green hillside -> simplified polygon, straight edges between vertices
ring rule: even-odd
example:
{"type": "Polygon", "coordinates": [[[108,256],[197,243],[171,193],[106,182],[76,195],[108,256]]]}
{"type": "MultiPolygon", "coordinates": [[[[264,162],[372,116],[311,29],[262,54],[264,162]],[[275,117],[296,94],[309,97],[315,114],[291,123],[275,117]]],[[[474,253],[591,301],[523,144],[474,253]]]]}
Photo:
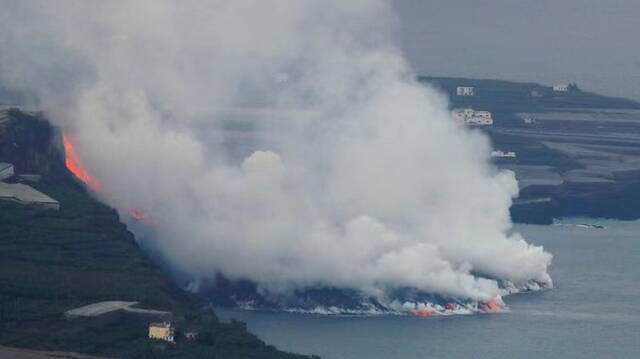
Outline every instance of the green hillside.
{"type": "Polygon", "coordinates": [[[640,109],[640,103],[629,99],[609,97],[581,90],[577,86],[566,92],[554,92],[552,87],[535,83],[506,81],[500,80],[421,76],[417,79],[423,83],[428,84],[448,94],[452,108],[465,108],[469,107],[480,110],[487,110],[493,113],[496,124],[508,125],[513,122],[513,114],[527,112],[541,112],[553,109],[573,109],[577,108],[590,109],[640,109]],[[475,96],[456,96],[456,90],[457,86],[469,86],[474,87],[475,96]]]}

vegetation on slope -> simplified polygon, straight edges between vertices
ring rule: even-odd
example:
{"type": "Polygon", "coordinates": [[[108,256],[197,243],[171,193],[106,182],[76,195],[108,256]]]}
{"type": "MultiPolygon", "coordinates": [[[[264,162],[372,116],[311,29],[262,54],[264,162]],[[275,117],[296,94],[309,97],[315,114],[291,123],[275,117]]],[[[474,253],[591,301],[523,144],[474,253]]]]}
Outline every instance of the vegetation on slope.
{"type": "Polygon", "coordinates": [[[567,92],[554,92],[552,87],[535,83],[517,82],[498,80],[484,80],[463,78],[419,76],[418,80],[431,85],[449,94],[453,107],[469,107],[491,111],[497,114],[511,114],[521,112],[541,112],[551,109],[559,109],[563,108],[572,109],[578,108],[617,109],[640,109],[640,103],[629,99],[609,97],[581,90],[576,84],[572,84],[567,92]],[[474,87],[474,96],[456,96],[456,90],[457,86],[469,86],[474,87]],[[532,96],[533,91],[538,96],[532,96]]]}

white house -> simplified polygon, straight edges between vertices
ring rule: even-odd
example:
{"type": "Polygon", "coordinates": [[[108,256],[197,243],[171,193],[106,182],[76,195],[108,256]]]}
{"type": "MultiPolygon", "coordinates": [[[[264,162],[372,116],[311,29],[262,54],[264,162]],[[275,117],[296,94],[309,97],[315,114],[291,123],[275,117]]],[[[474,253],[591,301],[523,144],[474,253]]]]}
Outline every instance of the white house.
{"type": "Polygon", "coordinates": [[[492,118],[492,114],[488,111],[474,111],[473,116],[477,117],[486,118],[492,118]]]}
{"type": "Polygon", "coordinates": [[[456,90],[457,95],[460,96],[474,96],[474,87],[472,87],[458,86],[456,90]]]}
{"type": "Polygon", "coordinates": [[[465,123],[468,125],[493,125],[493,119],[489,117],[490,118],[482,117],[471,117],[466,119],[465,123]]]}
{"type": "Polygon", "coordinates": [[[492,125],[493,121],[491,112],[487,111],[476,111],[470,108],[465,109],[454,109],[452,112],[452,116],[455,121],[462,124],[473,125],[492,125]]]}
{"type": "Polygon", "coordinates": [[[498,158],[514,158],[516,157],[516,153],[512,151],[505,151],[507,152],[500,150],[496,150],[491,152],[491,157],[498,158]]]}
{"type": "Polygon", "coordinates": [[[565,84],[558,84],[553,86],[553,91],[556,92],[568,92],[569,88],[569,86],[565,84]]]}
{"type": "Polygon", "coordinates": [[[169,342],[174,343],[175,327],[169,322],[164,322],[160,323],[150,323],[149,326],[148,337],[152,339],[162,340],[169,342]]]}

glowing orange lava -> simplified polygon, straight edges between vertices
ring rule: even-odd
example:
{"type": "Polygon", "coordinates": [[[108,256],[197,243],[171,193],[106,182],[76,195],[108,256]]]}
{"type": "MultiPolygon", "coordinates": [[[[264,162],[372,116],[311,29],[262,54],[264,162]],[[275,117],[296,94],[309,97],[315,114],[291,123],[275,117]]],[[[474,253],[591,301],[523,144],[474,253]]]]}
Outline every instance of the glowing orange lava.
{"type": "Polygon", "coordinates": [[[151,218],[147,213],[142,211],[138,209],[133,209],[135,210],[130,211],[130,215],[131,219],[136,220],[134,221],[140,222],[147,225],[151,225],[153,224],[151,218]]]}
{"type": "Polygon", "coordinates": [[[83,167],[75,151],[74,145],[70,139],[67,135],[63,134],[63,143],[65,154],[65,164],[68,170],[79,180],[88,186],[92,190],[99,193],[102,189],[102,184],[83,167]]]}
{"type": "Polygon", "coordinates": [[[131,212],[131,216],[134,220],[141,221],[145,219],[145,217],[144,213],[138,210],[134,210],[132,211],[131,212]]]}
{"type": "Polygon", "coordinates": [[[434,312],[432,310],[424,309],[422,310],[417,310],[414,314],[419,317],[429,317],[433,316],[434,312]]]}
{"type": "MultiPolygon", "coordinates": [[[[102,185],[100,181],[91,174],[89,172],[82,164],[78,156],[77,156],[73,142],[66,134],[63,134],[63,143],[65,155],[65,164],[67,168],[75,177],[86,185],[92,190],[97,193],[102,191],[102,185]]],[[[137,209],[131,211],[130,215],[132,219],[145,223],[149,223],[149,217],[143,212],[137,209]]],[[[102,196],[106,196],[106,194],[102,193],[102,196]]]]}
{"type": "Polygon", "coordinates": [[[493,299],[483,305],[485,311],[489,312],[493,312],[500,311],[500,310],[502,307],[501,303],[496,299],[493,299]]]}

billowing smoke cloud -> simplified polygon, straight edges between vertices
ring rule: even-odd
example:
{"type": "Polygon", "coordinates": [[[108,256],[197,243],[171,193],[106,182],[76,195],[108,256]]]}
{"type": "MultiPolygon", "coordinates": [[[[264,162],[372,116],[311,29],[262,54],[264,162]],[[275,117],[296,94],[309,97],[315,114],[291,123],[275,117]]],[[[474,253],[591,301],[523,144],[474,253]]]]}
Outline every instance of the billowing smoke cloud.
{"type": "Polygon", "coordinates": [[[415,82],[415,76],[393,44],[394,18],[386,1],[277,1],[33,1],[2,4],[0,71],[5,82],[36,89],[51,118],[73,138],[78,156],[103,187],[98,195],[124,213],[143,211],[154,234],[150,242],[178,271],[194,279],[210,277],[219,272],[232,279],[249,279],[272,292],[319,286],[353,288],[379,298],[399,287],[412,287],[450,297],[486,301],[499,294],[499,280],[522,286],[532,282],[551,284],[547,271],[552,256],[511,231],[509,208],[518,188],[512,173],[498,171],[489,164],[490,143],[484,135],[459,127],[450,120],[446,97],[415,82]]]}

